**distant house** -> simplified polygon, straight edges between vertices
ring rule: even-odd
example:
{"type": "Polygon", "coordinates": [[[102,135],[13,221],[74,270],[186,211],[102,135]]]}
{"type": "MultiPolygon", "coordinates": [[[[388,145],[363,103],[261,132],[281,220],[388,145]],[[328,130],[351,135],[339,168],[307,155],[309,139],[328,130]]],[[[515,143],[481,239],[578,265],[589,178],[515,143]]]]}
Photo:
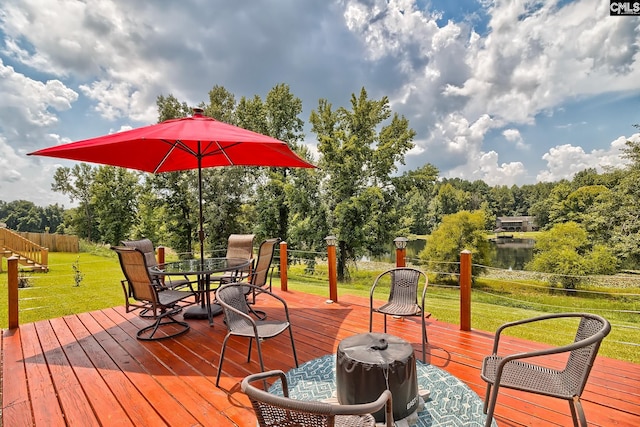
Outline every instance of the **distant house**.
{"type": "Polygon", "coordinates": [[[535,221],[535,216],[513,216],[509,217],[498,217],[496,220],[496,232],[511,231],[521,232],[536,231],[538,228],[535,221]]]}

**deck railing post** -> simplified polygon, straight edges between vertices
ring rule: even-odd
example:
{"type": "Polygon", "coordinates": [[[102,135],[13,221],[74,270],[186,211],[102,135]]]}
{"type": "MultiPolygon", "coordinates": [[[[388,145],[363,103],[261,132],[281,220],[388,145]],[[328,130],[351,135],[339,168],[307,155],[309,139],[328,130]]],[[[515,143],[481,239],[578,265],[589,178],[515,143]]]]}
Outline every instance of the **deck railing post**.
{"type": "Polygon", "coordinates": [[[471,273],[472,269],[471,252],[468,250],[463,250],[460,255],[460,330],[467,331],[471,331],[471,273]]]}
{"type": "Polygon", "coordinates": [[[41,251],[41,265],[44,267],[45,271],[48,271],[48,255],[49,249],[47,248],[42,248],[41,251]]]}
{"type": "Polygon", "coordinates": [[[408,240],[406,237],[398,237],[394,239],[394,244],[396,248],[396,267],[400,268],[401,267],[406,267],[406,248],[408,240]]]}
{"type": "MultiPolygon", "coordinates": [[[[157,249],[157,261],[158,265],[161,265],[165,263],[165,247],[163,246],[158,246],[157,249]]],[[[165,281],[165,277],[164,275],[160,275],[161,279],[161,281],[164,285],[165,281]]]]}
{"type": "Polygon", "coordinates": [[[337,286],[337,257],[336,250],[337,238],[334,236],[327,236],[325,240],[327,244],[327,257],[328,265],[329,287],[330,301],[336,302],[338,301],[337,286]]]}
{"type": "Polygon", "coordinates": [[[19,327],[18,300],[18,285],[19,281],[18,272],[18,257],[13,256],[8,259],[8,325],[9,329],[13,329],[19,327]]]}
{"type": "Polygon", "coordinates": [[[287,259],[288,261],[287,247],[287,243],[283,241],[280,244],[280,281],[281,285],[280,286],[282,291],[288,291],[288,277],[287,272],[288,268],[287,259]]]}

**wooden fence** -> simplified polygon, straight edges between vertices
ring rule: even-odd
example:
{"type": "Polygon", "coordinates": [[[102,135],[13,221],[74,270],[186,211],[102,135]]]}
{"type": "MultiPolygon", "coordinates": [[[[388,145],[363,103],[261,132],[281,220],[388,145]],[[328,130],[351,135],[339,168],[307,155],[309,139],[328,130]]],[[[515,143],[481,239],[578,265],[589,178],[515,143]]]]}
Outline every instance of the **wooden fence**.
{"type": "Polygon", "coordinates": [[[79,236],[44,233],[22,232],[15,232],[19,235],[43,247],[48,248],[50,252],[64,252],[79,253],[79,236]]]}

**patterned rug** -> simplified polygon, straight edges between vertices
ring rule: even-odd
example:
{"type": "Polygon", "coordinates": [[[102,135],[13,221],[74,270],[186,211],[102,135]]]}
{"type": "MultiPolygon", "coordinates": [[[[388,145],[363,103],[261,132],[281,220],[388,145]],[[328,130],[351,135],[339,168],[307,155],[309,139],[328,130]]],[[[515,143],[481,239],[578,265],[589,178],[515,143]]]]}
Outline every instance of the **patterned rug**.
{"type": "MultiPolygon", "coordinates": [[[[424,403],[424,407],[417,413],[418,419],[411,419],[416,423],[406,424],[421,427],[431,427],[484,426],[486,416],[482,413],[483,402],[476,393],[460,380],[442,369],[416,361],[418,386],[422,395],[424,390],[429,390],[429,396],[424,403]]],[[[290,397],[301,400],[334,401],[336,396],[335,383],[335,355],[327,355],[302,364],[286,373],[290,391],[290,397]]],[[[275,394],[282,395],[282,386],[279,380],[270,387],[269,391],[275,394]]],[[[498,427],[494,420],[492,426],[498,427]]]]}

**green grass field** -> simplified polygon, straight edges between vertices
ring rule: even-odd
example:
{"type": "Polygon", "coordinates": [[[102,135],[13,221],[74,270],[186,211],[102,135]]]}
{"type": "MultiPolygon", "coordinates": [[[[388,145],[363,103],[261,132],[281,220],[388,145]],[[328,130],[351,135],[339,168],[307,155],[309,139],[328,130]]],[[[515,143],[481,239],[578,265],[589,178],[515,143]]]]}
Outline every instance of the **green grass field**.
{"type": "MultiPolygon", "coordinates": [[[[640,363],[640,317],[637,313],[640,299],[640,288],[634,288],[602,290],[602,294],[596,294],[577,297],[512,282],[505,282],[479,278],[472,294],[472,328],[492,332],[500,325],[508,321],[536,316],[544,312],[561,311],[585,311],[601,314],[612,322],[613,328],[601,347],[600,355],[640,363]]],[[[19,290],[19,315],[21,324],[67,315],[123,305],[124,297],[120,282],[123,276],[115,253],[105,248],[92,248],[91,252],[73,253],[50,253],[50,273],[29,273],[24,276],[30,285],[19,290]],[[82,279],[77,287],[72,264],[78,264],[82,279]]],[[[429,283],[427,309],[435,319],[454,324],[459,323],[459,293],[456,286],[445,286],[429,283]]],[[[318,265],[313,275],[305,274],[303,265],[296,264],[289,267],[289,289],[328,297],[328,283],[326,273],[326,266],[318,265]]],[[[382,267],[377,265],[371,268],[358,268],[351,272],[351,283],[339,284],[339,294],[350,294],[367,297],[372,283],[382,267]]],[[[553,344],[565,344],[572,325],[562,325],[552,333],[534,328],[525,328],[515,331],[514,335],[531,340],[553,344]]],[[[7,328],[7,284],[6,259],[3,259],[3,271],[0,278],[0,327],[7,328]]],[[[279,286],[279,278],[275,276],[274,286],[279,286]]],[[[377,298],[384,298],[381,291],[377,298]]]]}

